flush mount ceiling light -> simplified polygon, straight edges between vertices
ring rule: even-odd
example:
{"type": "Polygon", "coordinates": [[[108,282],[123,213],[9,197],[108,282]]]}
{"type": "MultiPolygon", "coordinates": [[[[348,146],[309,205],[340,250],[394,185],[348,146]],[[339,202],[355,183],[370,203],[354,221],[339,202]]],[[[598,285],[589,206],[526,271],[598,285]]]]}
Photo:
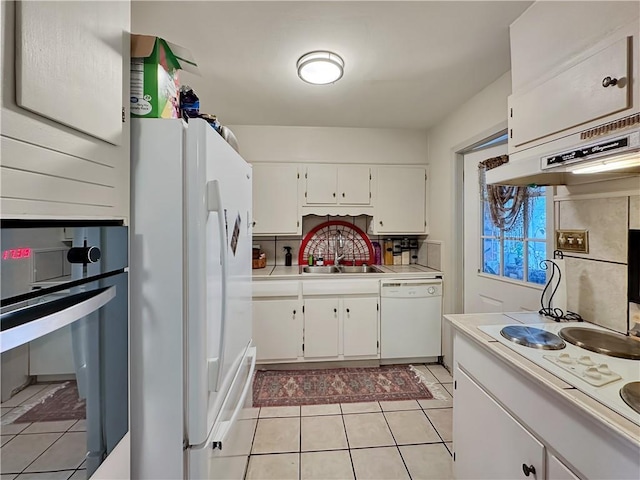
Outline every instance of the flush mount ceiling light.
{"type": "Polygon", "coordinates": [[[326,51],[313,51],[302,56],[297,62],[297,69],[299,77],[304,81],[311,84],[322,85],[336,82],[343,76],[344,68],[344,61],[340,56],[332,52],[326,51]]]}

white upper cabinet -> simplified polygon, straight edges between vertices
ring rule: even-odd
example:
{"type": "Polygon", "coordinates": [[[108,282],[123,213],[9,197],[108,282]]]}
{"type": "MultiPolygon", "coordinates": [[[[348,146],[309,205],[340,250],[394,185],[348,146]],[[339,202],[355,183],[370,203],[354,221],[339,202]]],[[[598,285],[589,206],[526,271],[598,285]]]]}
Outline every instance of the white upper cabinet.
{"type": "Polygon", "coordinates": [[[298,165],[292,164],[255,163],[253,167],[253,214],[254,222],[253,235],[301,234],[301,219],[299,210],[298,183],[298,165]]]}
{"type": "Polygon", "coordinates": [[[305,204],[310,205],[337,204],[337,165],[321,164],[309,165],[305,167],[305,204]]]}
{"type": "Polygon", "coordinates": [[[104,2],[2,2],[2,125],[0,140],[2,151],[1,178],[2,218],[58,218],[129,219],[129,186],[130,158],[128,113],[124,108],[129,102],[130,38],[130,2],[116,0],[104,2]]]}
{"type": "Polygon", "coordinates": [[[369,205],[371,197],[370,188],[371,175],[370,166],[323,164],[306,165],[305,172],[305,205],[369,205]]]}
{"type": "Polygon", "coordinates": [[[369,166],[350,165],[348,166],[338,166],[338,201],[340,204],[357,205],[369,205],[371,200],[371,191],[370,187],[371,177],[371,171],[369,166]]]}
{"type": "Polygon", "coordinates": [[[509,155],[569,135],[621,119],[640,112],[638,54],[640,30],[640,2],[534,2],[510,27],[512,94],[508,100],[509,155]]]}
{"type": "Polygon", "coordinates": [[[377,190],[375,199],[373,228],[374,234],[427,233],[426,204],[427,172],[426,167],[414,166],[385,166],[376,168],[377,190]]]}
{"type": "Polygon", "coordinates": [[[21,1],[16,4],[16,96],[18,105],[57,122],[116,145],[120,144],[122,139],[122,92],[123,88],[122,39],[123,28],[121,12],[108,2],[43,2],[21,1]]]}
{"type": "Polygon", "coordinates": [[[509,118],[510,142],[516,148],[541,138],[629,109],[631,105],[630,67],[631,59],[631,38],[623,38],[563,72],[523,94],[509,96],[509,118]]]}

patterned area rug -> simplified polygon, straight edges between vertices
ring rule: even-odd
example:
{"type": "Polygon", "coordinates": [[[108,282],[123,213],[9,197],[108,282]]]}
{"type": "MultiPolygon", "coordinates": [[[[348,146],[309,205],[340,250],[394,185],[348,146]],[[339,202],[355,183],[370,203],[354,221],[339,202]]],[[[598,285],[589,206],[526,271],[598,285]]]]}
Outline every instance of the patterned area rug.
{"type": "Polygon", "coordinates": [[[50,395],[45,396],[41,400],[19,417],[14,420],[13,423],[23,423],[52,421],[73,420],[78,420],[86,418],[86,407],[85,400],[79,398],[76,381],[72,382],[65,382],[50,395]]]}
{"type": "Polygon", "coordinates": [[[390,401],[434,398],[427,387],[411,369],[409,365],[401,366],[385,366],[368,368],[339,368],[333,369],[257,371],[253,383],[253,407],[289,406],[380,401],[390,401]]]}

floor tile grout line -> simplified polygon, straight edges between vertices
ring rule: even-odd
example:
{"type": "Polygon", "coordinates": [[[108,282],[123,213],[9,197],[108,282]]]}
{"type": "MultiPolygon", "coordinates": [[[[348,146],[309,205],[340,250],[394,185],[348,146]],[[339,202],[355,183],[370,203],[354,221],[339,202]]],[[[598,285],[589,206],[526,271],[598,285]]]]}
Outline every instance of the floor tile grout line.
{"type": "MultiPolygon", "coordinates": [[[[423,412],[427,418],[427,419],[432,426],[439,437],[443,443],[445,442],[444,438],[442,436],[427,414],[424,410],[423,412]]],[[[452,407],[451,408],[452,410],[452,407]]]]}
{"type": "MultiPolygon", "coordinates": [[[[31,472],[26,472],[27,469],[43,455],[56,443],[64,436],[66,432],[64,433],[63,433],[53,442],[39,455],[31,462],[24,468],[20,474],[27,473],[33,473],[31,472]]],[[[81,466],[82,462],[80,462],[81,466]]],[[[80,467],[78,466],[79,467],[74,467],[76,468],[80,467]]],[[[42,472],[37,472],[40,473],[42,472]]]]}
{"type": "Polygon", "coordinates": [[[20,472],[19,471],[18,475],[25,473],[45,473],[62,471],[69,470],[75,470],[79,468],[79,466],[74,468],[68,469],[48,470],[44,471],[32,472],[24,472],[30,466],[57,442],[65,435],[68,433],[85,433],[86,436],[86,431],[80,431],[76,432],[70,430],[73,426],[77,424],[79,420],[77,420],[66,430],[62,432],[46,432],[24,433],[25,430],[30,427],[33,423],[41,423],[39,422],[33,422],[29,423],[27,427],[17,434],[15,434],[13,438],[5,443],[2,447],[3,448],[12,440],[21,435],[25,436],[29,435],[56,434],[62,434],[52,443],[39,455],[20,472]]]}
{"type": "Polygon", "coordinates": [[[384,410],[382,413],[386,424],[392,437],[397,451],[400,456],[402,462],[408,475],[410,480],[412,478],[407,465],[400,451],[397,440],[396,440],[395,436],[386,416],[384,410]]]}
{"type": "MultiPolygon", "coordinates": [[[[8,407],[3,404],[0,404],[0,407],[11,408],[17,408],[23,406],[25,406],[27,401],[32,398],[39,393],[46,389],[48,385],[43,383],[44,387],[40,389],[27,398],[22,402],[12,407],[8,407]]],[[[24,389],[16,393],[15,395],[17,395],[22,391],[30,387],[31,386],[36,385],[38,384],[30,384],[32,385],[27,385],[24,389]]]]}
{"type": "Polygon", "coordinates": [[[342,409],[342,404],[338,404],[341,412],[341,417],[343,425],[345,436],[347,443],[347,448],[351,465],[354,480],[358,480],[357,479],[354,462],[353,463],[353,458],[351,452],[351,447],[349,441],[349,437],[347,432],[346,425],[344,417],[344,413],[342,409]]]}
{"type": "Polygon", "coordinates": [[[298,463],[298,480],[301,480],[302,476],[302,457],[301,459],[302,453],[302,414],[301,416],[302,410],[300,406],[299,409],[299,440],[298,463]]]}

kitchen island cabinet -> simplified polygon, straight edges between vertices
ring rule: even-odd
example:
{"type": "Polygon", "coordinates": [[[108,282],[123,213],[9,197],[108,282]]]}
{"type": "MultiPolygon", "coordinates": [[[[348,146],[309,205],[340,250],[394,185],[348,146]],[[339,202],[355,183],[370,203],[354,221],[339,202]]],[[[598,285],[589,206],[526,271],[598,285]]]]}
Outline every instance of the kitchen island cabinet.
{"type": "Polygon", "coordinates": [[[2,2],[2,75],[1,188],[3,218],[60,218],[127,219],[129,215],[129,179],[130,165],[128,109],[124,107],[129,103],[130,37],[130,1],[103,2],[2,2]]]}
{"type": "MultiPolygon", "coordinates": [[[[493,339],[477,328],[480,325],[503,325],[520,323],[521,314],[474,314],[468,315],[445,315],[454,328],[454,466],[457,478],[522,478],[532,465],[536,472],[534,479],[596,478],[636,479],[640,468],[640,427],[493,339]],[[475,443],[466,440],[478,435],[478,428],[482,432],[475,443]]],[[[532,323],[546,322],[546,318],[529,313],[532,323]]]]}

